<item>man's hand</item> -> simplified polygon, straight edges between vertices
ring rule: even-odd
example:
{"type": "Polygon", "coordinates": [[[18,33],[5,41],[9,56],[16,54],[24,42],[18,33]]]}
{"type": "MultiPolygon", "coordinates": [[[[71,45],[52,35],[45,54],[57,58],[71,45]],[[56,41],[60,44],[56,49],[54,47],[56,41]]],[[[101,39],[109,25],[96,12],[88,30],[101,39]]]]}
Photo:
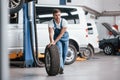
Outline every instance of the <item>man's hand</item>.
{"type": "Polygon", "coordinates": [[[55,45],[57,43],[55,42],[56,41],[52,42],[47,45],[48,47],[48,49],[51,45],[55,45]]]}

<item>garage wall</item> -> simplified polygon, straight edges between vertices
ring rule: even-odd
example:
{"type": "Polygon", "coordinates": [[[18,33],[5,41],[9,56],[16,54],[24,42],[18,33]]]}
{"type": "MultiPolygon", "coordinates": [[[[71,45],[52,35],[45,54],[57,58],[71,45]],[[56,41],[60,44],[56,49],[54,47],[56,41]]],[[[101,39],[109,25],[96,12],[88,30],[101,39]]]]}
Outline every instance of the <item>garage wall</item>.
{"type": "MultiPolygon", "coordinates": [[[[107,22],[111,24],[112,25],[114,25],[115,23],[115,17],[113,16],[111,17],[102,17],[99,19],[101,22],[105,21],[103,22],[107,22]]],[[[116,24],[119,25],[120,27],[120,16],[117,16],[116,19],[116,24]]]]}
{"type": "Polygon", "coordinates": [[[58,5],[59,4],[59,0],[38,0],[38,4],[48,4],[53,5],[51,4],[58,5]]]}
{"type": "Polygon", "coordinates": [[[107,11],[105,10],[110,11],[120,11],[120,0],[102,0],[103,2],[103,11],[107,11]]]}
{"type": "Polygon", "coordinates": [[[101,12],[103,8],[101,7],[102,3],[102,0],[71,0],[71,3],[67,2],[66,5],[81,5],[89,7],[92,9],[97,10],[95,11],[100,11],[101,12]]]}
{"type": "Polygon", "coordinates": [[[84,5],[93,9],[100,12],[103,11],[120,11],[120,0],[71,0],[71,3],[68,3],[67,1],[67,5],[84,5]]]}

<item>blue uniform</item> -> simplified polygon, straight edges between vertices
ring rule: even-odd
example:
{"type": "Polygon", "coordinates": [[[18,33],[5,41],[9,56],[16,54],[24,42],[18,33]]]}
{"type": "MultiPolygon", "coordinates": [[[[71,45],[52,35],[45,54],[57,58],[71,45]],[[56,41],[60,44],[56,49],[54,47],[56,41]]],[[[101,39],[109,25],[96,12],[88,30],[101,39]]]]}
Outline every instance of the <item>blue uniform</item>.
{"type": "MultiPolygon", "coordinates": [[[[67,31],[66,31],[61,38],[56,44],[58,46],[60,53],[60,67],[63,68],[64,66],[65,61],[68,51],[69,39],[69,35],[67,31]]],[[[62,23],[63,19],[61,19],[60,28],[61,29],[57,28],[55,21],[53,19],[54,27],[54,41],[60,33],[62,28],[62,23]]]]}

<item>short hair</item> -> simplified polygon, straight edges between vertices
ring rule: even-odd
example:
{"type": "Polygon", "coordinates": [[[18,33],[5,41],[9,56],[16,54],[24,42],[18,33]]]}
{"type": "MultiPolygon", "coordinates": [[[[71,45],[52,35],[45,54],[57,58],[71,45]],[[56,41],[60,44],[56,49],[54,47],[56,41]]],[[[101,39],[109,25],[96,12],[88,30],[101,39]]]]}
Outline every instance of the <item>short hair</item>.
{"type": "Polygon", "coordinates": [[[54,9],[53,12],[53,14],[60,12],[61,12],[60,9],[54,9]]]}

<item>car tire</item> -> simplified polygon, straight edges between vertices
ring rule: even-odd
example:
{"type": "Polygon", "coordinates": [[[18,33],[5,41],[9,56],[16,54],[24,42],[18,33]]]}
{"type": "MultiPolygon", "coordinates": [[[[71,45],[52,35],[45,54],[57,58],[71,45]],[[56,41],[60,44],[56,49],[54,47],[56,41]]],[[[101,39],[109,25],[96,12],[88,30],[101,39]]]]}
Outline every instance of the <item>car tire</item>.
{"type": "Polygon", "coordinates": [[[82,52],[78,54],[81,56],[79,57],[85,58],[87,60],[91,58],[92,54],[90,48],[83,48],[82,52]]]}
{"type": "Polygon", "coordinates": [[[86,47],[90,50],[90,54],[88,58],[86,59],[91,59],[94,55],[94,49],[90,46],[86,47]]]}
{"type": "Polygon", "coordinates": [[[77,51],[75,47],[73,46],[75,45],[69,44],[68,53],[65,61],[65,65],[69,65],[75,62],[76,58],[77,58],[77,51]]]}
{"type": "Polygon", "coordinates": [[[23,6],[24,0],[9,0],[9,13],[12,14],[17,13],[23,6]],[[13,6],[15,7],[10,7],[13,6]],[[17,4],[17,5],[16,6],[16,4],[17,4]]]}
{"type": "Polygon", "coordinates": [[[103,49],[103,52],[107,55],[112,55],[114,52],[115,51],[113,46],[109,44],[106,44],[103,49]]]}
{"type": "Polygon", "coordinates": [[[45,52],[45,67],[46,71],[49,76],[54,76],[58,74],[59,73],[60,65],[60,60],[58,47],[55,45],[51,45],[53,46],[48,47],[50,48],[46,47],[45,52]]]}

